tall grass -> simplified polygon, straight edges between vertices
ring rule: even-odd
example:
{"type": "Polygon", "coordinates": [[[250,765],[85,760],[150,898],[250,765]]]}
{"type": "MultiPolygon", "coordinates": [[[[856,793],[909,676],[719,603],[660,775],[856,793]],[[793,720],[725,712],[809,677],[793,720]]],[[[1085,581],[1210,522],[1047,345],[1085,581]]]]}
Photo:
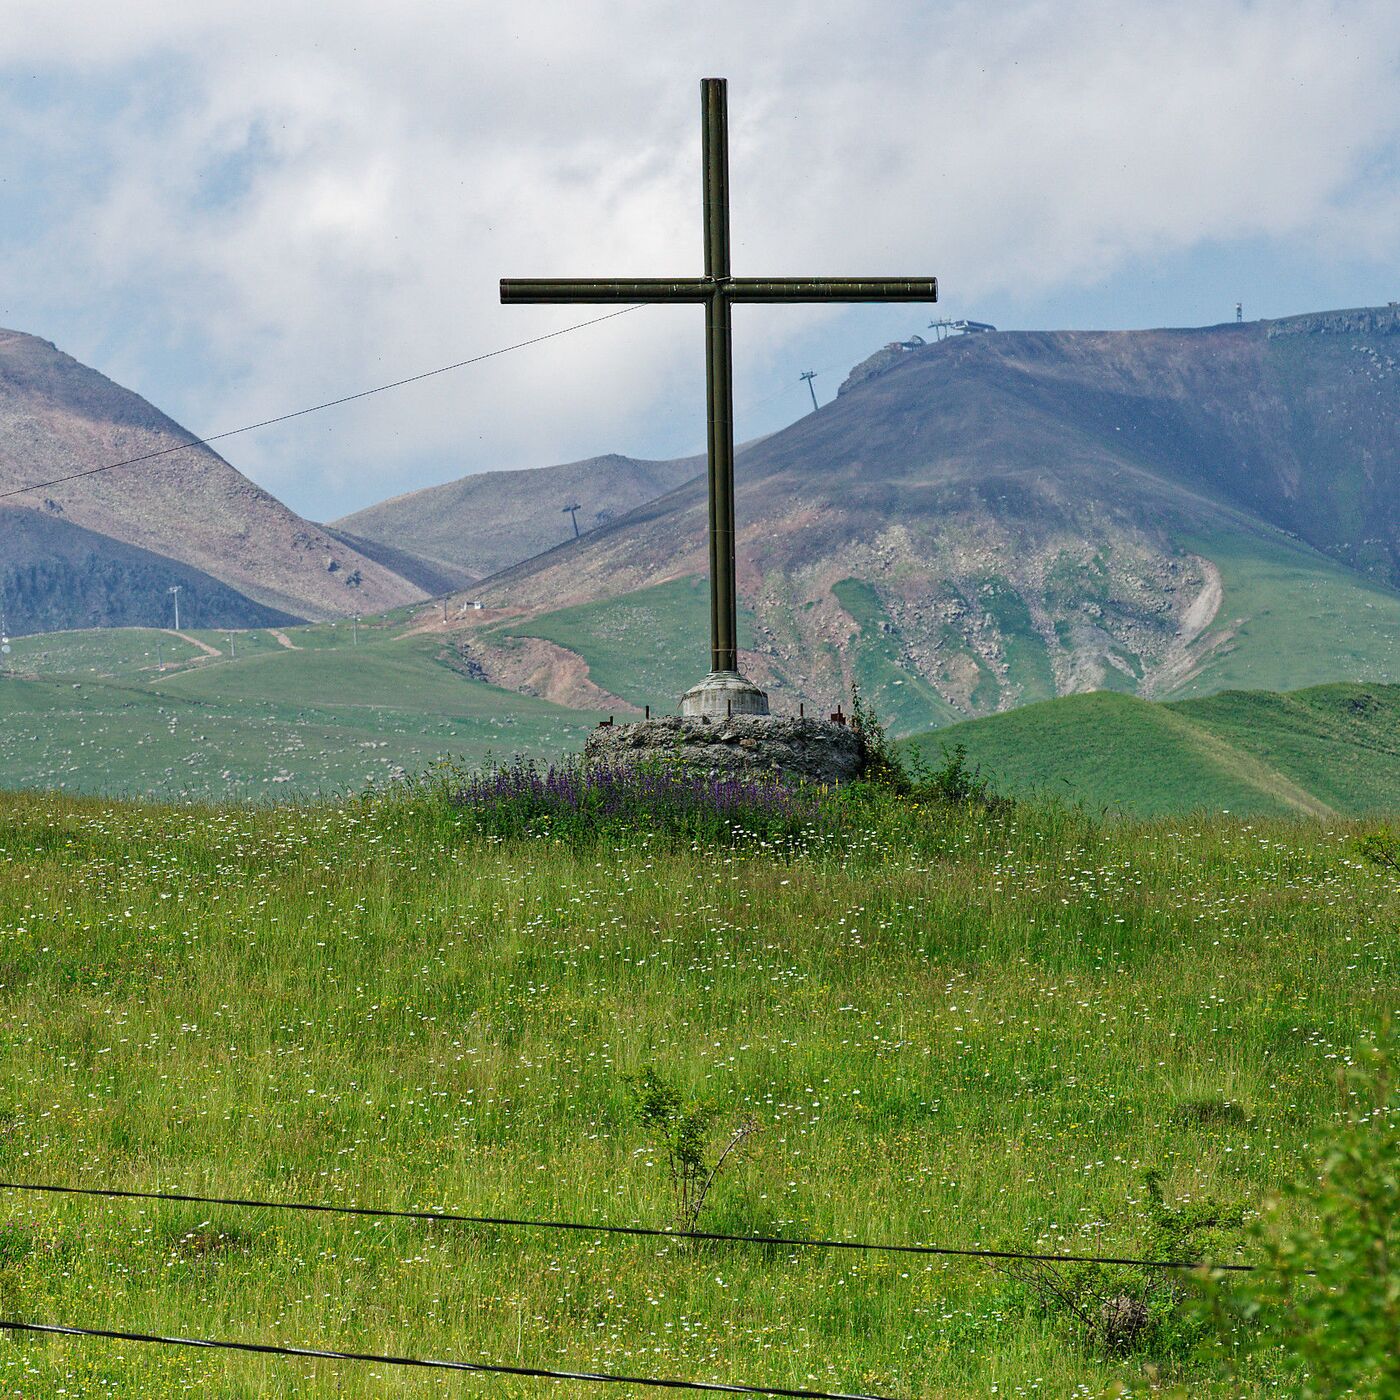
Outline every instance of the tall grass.
{"type": "MultiPolygon", "coordinates": [[[[756,1117],[763,1126],[710,1191],[701,1223],[709,1228],[1129,1253],[1150,1245],[1159,1219],[1145,1183],[1155,1169],[1169,1208],[1209,1198],[1252,1211],[1276,1183],[1304,1172],[1346,1105],[1332,1073],[1395,1007],[1397,876],[1356,853],[1365,826],[1207,820],[1103,826],[1055,807],[998,809],[849,792],[802,839],[715,841],[657,823],[487,829],[467,805],[423,787],[362,801],[272,810],[168,808],[27,795],[0,798],[0,1177],[662,1224],[675,1211],[661,1146],[638,1119],[627,1079],[649,1068],[712,1111],[717,1133],[756,1117]]],[[[0,1310],[43,1320],[484,1359],[938,1396],[1093,1395],[1115,1380],[1146,1396],[1148,1354],[1104,1355],[1019,1281],[975,1263],[558,1236],[5,1195],[0,1223],[0,1310]]],[[[17,1395],[537,1395],[540,1386],[72,1341],[0,1340],[0,1389],[17,1395]]],[[[1196,1396],[1228,1393],[1205,1352],[1167,1359],[1196,1396]]]]}

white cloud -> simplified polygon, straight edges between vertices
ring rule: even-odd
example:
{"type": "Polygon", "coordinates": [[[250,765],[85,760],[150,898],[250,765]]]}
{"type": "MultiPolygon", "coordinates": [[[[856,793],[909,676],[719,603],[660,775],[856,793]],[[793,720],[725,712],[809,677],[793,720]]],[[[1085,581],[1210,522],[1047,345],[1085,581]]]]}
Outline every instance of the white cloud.
{"type": "MultiPolygon", "coordinates": [[[[66,343],[202,430],[215,430],[492,348],[597,313],[587,308],[500,308],[497,277],[698,272],[698,77],[729,76],[736,272],[937,273],[959,299],[1093,284],[1130,261],[1262,236],[1329,257],[1394,258],[1400,14],[1392,4],[1232,3],[783,4],[443,3],[101,3],[10,0],[0,42],[8,146],[31,150],[2,188],[23,217],[0,231],[0,305],[20,304],[70,327],[66,343]]],[[[674,415],[703,439],[698,312],[650,310],[461,373],[229,445],[230,459],[297,505],[326,515],[434,477],[636,446],[659,416],[674,415]]],[[[744,315],[737,351],[741,368],[754,369],[831,310],[744,315]]]]}

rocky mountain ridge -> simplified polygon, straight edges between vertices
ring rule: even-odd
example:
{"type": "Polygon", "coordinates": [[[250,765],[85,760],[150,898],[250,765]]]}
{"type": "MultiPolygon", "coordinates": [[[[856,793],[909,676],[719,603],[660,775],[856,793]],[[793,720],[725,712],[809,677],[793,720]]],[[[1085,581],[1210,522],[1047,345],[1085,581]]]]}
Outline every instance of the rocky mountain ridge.
{"type": "Polygon", "coordinates": [[[703,456],[669,460],[642,460],[613,453],[555,466],[515,471],[483,472],[395,497],[332,522],[333,530],[397,548],[478,577],[488,576],[575,539],[575,518],[579,533],[587,534],[701,474],[706,467],[703,456]]]}
{"type": "MultiPolygon", "coordinates": [[[[1102,687],[1158,696],[1186,692],[1264,630],[1309,646],[1330,624],[1308,613],[1289,634],[1258,583],[1274,576],[1293,596],[1343,598],[1347,627],[1378,599],[1378,619],[1400,599],[1399,312],[1378,308],[1195,329],[1112,332],[996,332],[952,338],[892,354],[835,400],[752,448],[736,473],[740,594],[754,616],[750,672],[789,695],[821,702],[863,681],[908,725],[996,711],[1039,698],[1102,687]]],[[[501,573],[481,589],[488,605],[527,615],[622,597],[705,570],[705,484],[699,478],[576,541],[501,573]]],[[[1356,667],[1391,643],[1373,628],[1356,667]]],[[[690,642],[700,669],[705,639],[690,642]]]]}
{"type": "MultiPolygon", "coordinates": [[[[252,625],[264,619],[322,618],[381,611],[423,598],[425,590],[291,511],[205,445],[10,496],[1,504],[0,573],[10,628],[18,630],[167,620],[166,588],[182,586],[182,618],[192,625],[252,625]]],[[[194,436],[141,397],[35,336],[0,329],[0,492],[194,442],[194,436]]]]}

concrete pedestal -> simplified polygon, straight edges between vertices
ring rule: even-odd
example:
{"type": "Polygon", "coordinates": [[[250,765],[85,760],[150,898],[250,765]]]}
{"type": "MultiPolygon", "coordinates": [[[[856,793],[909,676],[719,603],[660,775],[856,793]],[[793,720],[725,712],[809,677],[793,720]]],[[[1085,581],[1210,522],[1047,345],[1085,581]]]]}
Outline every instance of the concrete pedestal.
{"type": "Polygon", "coordinates": [[[732,716],[751,715],[765,716],[769,714],[767,694],[736,671],[710,673],[682,697],[681,712],[684,717],[702,717],[721,721],[732,716]]]}

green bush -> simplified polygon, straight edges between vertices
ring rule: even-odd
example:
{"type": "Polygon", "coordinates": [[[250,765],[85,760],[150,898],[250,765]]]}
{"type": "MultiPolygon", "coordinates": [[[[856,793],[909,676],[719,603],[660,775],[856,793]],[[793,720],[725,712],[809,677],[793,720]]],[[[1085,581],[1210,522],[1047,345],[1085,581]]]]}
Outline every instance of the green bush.
{"type": "Polygon", "coordinates": [[[1254,1234],[1261,1268],[1242,1283],[1214,1283],[1209,1293],[1220,1335],[1235,1353],[1239,1375],[1253,1377],[1282,1372],[1290,1395],[1309,1400],[1348,1396],[1393,1400],[1400,1396],[1400,1098],[1395,1083],[1393,1042],[1341,1076],[1348,1101],[1348,1119],[1322,1157],[1318,1177],[1294,1184],[1269,1203],[1254,1234]]]}
{"type": "Polygon", "coordinates": [[[1400,837],[1388,828],[1384,827],[1363,837],[1357,843],[1360,854],[1368,863],[1384,869],[1400,870],[1400,837]]]}
{"type": "Polygon", "coordinates": [[[911,758],[912,773],[911,794],[922,801],[961,805],[1006,806],[1010,804],[992,792],[989,780],[982,775],[980,768],[968,764],[965,745],[958,743],[951,749],[941,745],[943,761],[938,767],[929,767],[918,753],[911,758]]]}
{"type": "Polygon", "coordinates": [[[865,701],[858,688],[853,687],[851,706],[851,729],[861,737],[865,747],[865,764],[862,776],[866,782],[899,794],[909,794],[912,784],[884,725],[870,704],[865,701]]]}
{"type": "MultiPolygon", "coordinates": [[[[1107,1358],[1136,1356],[1160,1373],[1181,1370],[1210,1331],[1210,1323],[1195,1306],[1188,1273],[1179,1270],[1039,1261],[1008,1261],[997,1267],[1017,1282],[1023,1298],[1087,1352],[1107,1358]]],[[[1140,1249],[1142,1258],[1172,1262],[1223,1261],[1239,1254],[1244,1216],[1243,1208],[1208,1200],[1172,1204],[1164,1197],[1162,1173],[1154,1168],[1145,1174],[1145,1228],[1140,1249]]]]}
{"type": "Polygon", "coordinates": [[[710,1141],[717,1113],[713,1107],[697,1103],[686,1104],[679,1089],[650,1067],[627,1079],[641,1124],[655,1133],[666,1159],[675,1205],[673,1225],[683,1231],[694,1230],[712,1185],[739,1146],[758,1129],[756,1120],[746,1120],[731,1133],[727,1142],[710,1162],[710,1141]]]}

